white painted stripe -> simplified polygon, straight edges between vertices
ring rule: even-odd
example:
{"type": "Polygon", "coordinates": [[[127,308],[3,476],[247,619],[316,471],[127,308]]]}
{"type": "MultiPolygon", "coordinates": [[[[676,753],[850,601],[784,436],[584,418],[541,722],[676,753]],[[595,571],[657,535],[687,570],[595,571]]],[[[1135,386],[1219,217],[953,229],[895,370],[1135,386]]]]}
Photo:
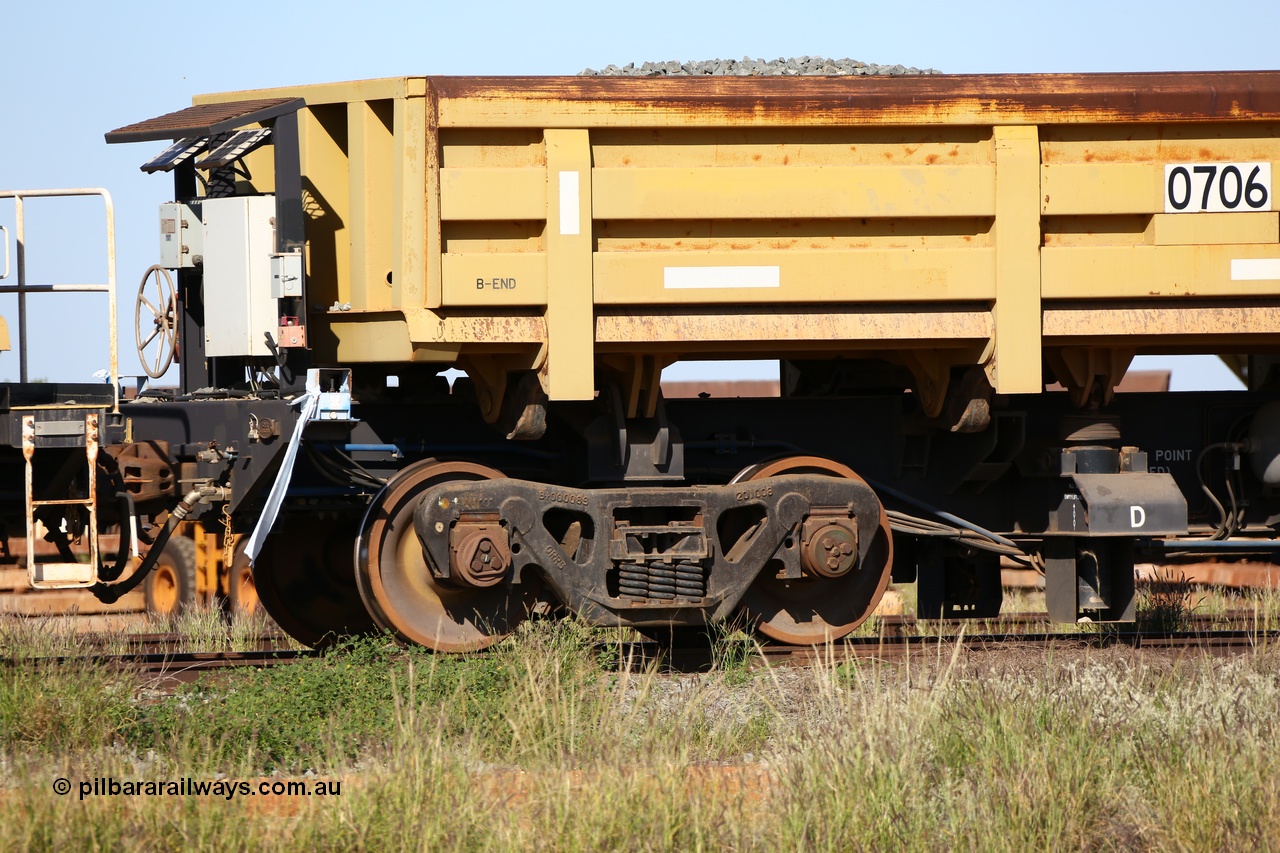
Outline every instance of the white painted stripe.
{"type": "Polygon", "coordinates": [[[1280,259],[1231,259],[1231,280],[1236,281],[1247,281],[1280,280],[1280,259]]]}
{"type": "Polygon", "coordinates": [[[664,289],[774,288],[780,287],[780,268],[776,266],[707,266],[703,267],[664,267],[664,289]]]}
{"type": "Polygon", "coordinates": [[[559,176],[559,231],[561,235],[570,236],[581,234],[580,221],[579,185],[580,177],[579,171],[560,171],[559,176]]]}

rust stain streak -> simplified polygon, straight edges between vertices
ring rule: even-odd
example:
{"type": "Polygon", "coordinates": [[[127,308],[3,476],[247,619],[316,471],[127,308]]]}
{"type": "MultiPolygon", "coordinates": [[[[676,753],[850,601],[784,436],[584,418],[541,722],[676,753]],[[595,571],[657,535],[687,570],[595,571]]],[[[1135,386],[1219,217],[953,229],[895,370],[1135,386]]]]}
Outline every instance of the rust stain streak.
{"type": "Polygon", "coordinates": [[[802,116],[807,124],[857,120],[881,124],[943,122],[958,114],[984,116],[993,121],[1051,123],[1175,120],[1181,122],[1280,119],[1280,72],[983,75],[941,75],[916,77],[732,78],[432,77],[443,100],[462,99],[499,104],[515,99],[551,110],[558,104],[580,116],[583,107],[595,103],[607,108],[614,119],[665,111],[705,122],[709,114],[734,123],[763,123],[802,116]]]}

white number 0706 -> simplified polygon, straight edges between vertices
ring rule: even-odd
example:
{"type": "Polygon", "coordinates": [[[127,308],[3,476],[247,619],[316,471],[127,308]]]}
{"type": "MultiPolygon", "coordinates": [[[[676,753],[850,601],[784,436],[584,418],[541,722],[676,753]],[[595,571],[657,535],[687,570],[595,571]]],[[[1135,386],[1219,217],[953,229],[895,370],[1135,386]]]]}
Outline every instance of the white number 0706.
{"type": "Polygon", "coordinates": [[[1271,162],[1255,163],[1223,163],[1165,164],[1165,213],[1202,212],[1265,211],[1272,207],[1271,176],[1271,162]]]}

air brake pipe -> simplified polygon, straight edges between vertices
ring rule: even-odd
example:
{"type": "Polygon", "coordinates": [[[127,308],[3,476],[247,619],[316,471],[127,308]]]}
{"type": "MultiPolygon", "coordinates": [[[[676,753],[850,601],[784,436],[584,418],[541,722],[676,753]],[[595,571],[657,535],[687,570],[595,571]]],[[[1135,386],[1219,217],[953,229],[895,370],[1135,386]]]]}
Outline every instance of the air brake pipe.
{"type": "Polygon", "coordinates": [[[98,582],[88,588],[100,602],[110,604],[115,602],[122,596],[136,588],[153,568],[173,532],[180,523],[187,518],[205,493],[203,487],[194,488],[184,496],[170,514],[166,524],[156,536],[153,544],[137,570],[125,581],[118,583],[98,582]]]}
{"type": "Polygon", "coordinates": [[[402,442],[393,444],[343,444],[340,448],[348,452],[384,452],[397,454],[403,456],[406,452],[423,453],[445,453],[452,454],[475,453],[499,453],[519,455],[552,461],[563,458],[563,454],[555,452],[535,450],[530,448],[465,444],[435,444],[424,442],[402,442]]]}
{"type": "Polygon", "coordinates": [[[121,540],[117,550],[117,555],[114,563],[110,567],[100,564],[98,568],[98,580],[109,582],[117,580],[121,575],[134,548],[133,535],[136,531],[133,522],[136,517],[135,506],[131,495],[126,491],[122,491],[115,494],[121,505],[122,517],[129,520],[130,524],[121,526],[121,540]]]}
{"type": "MultiPolygon", "coordinates": [[[[979,526],[868,478],[863,477],[864,481],[876,492],[881,492],[976,534],[1022,553],[1022,547],[1015,542],[979,526]]],[[[770,448],[778,448],[796,451],[801,449],[789,442],[773,441],[742,441],[733,439],[728,443],[732,446],[743,445],[753,449],[770,448]]],[[[723,442],[713,441],[685,442],[685,448],[706,449],[714,449],[724,446],[723,442]]]]}
{"type": "Polygon", "coordinates": [[[943,520],[978,534],[983,537],[1022,552],[1022,547],[1015,542],[945,511],[940,510],[901,492],[872,480],[864,478],[868,485],[877,492],[881,492],[906,503],[910,504],[943,520]]]}

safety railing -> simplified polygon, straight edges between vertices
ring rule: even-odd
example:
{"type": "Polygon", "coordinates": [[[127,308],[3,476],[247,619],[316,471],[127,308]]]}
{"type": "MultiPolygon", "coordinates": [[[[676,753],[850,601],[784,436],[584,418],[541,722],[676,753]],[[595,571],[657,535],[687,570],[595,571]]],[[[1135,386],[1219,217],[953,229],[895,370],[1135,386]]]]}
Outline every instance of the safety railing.
{"type": "MultiPolygon", "coordinates": [[[[0,293],[17,293],[18,311],[20,379],[23,384],[29,382],[27,347],[28,337],[26,295],[32,293],[69,292],[104,292],[108,294],[109,310],[110,380],[113,391],[113,411],[118,411],[120,390],[119,377],[116,286],[116,251],[113,201],[108,191],[101,188],[78,188],[74,189],[16,190],[0,190],[0,199],[13,198],[15,203],[16,284],[0,284],[0,293]],[[103,198],[105,207],[107,254],[107,282],[103,284],[32,284],[27,281],[26,259],[25,200],[35,198],[96,196],[103,198]]],[[[5,273],[0,279],[8,278],[10,274],[7,231],[4,238],[5,248],[5,273]]]]}

